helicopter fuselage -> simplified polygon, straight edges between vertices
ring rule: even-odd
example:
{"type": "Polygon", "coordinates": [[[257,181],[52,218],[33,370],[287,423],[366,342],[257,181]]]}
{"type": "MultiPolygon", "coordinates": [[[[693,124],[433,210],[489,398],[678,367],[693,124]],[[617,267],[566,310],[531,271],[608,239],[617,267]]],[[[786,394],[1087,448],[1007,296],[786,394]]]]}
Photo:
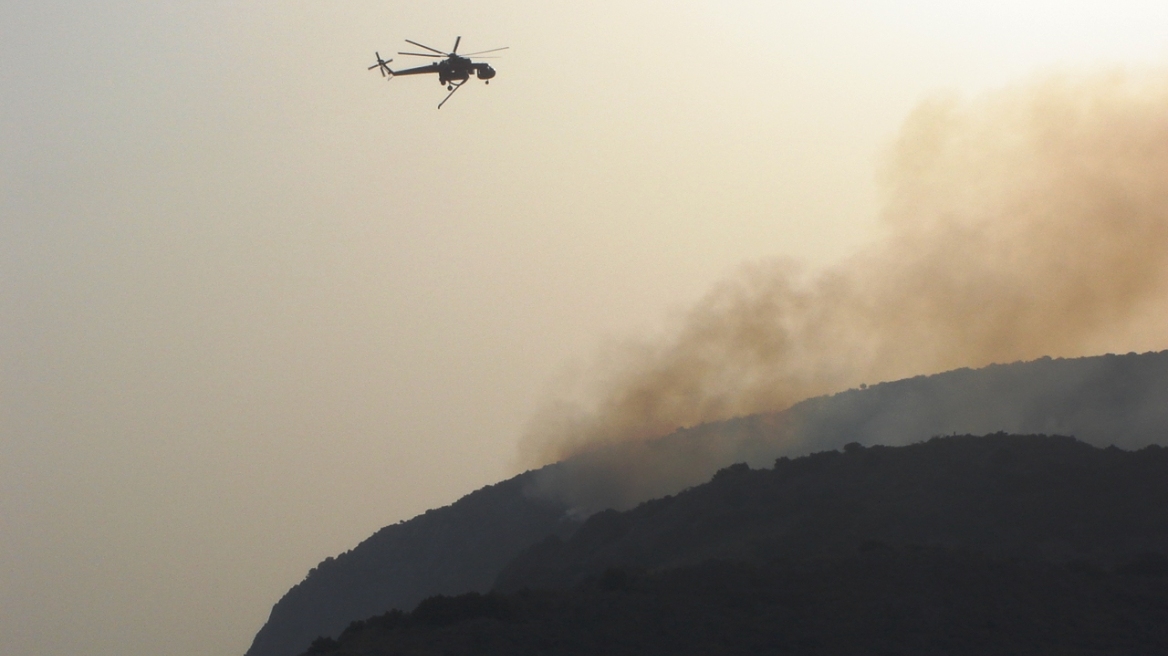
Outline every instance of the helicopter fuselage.
{"type": "Polygon", "coordinates": [[[492,67],[484,63],[474,63],[468,58],[456,55],[452,55],[436,65],[440,83],[444,85],[454,82],[462,83],[467,81],[472,74],[483,80],[488,80],[494,77],[496,73],[492,67]]]}

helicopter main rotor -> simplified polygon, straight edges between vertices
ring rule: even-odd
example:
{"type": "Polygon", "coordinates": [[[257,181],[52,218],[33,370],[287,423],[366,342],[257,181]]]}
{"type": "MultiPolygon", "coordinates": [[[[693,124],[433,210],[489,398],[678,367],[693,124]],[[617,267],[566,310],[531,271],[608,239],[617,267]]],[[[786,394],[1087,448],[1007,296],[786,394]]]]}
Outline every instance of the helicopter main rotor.
{"type": "Polygon", "coordinates": [[[505,50],[510,47],[505,47],[497,48],[460,55],[457,52],[461,39],[460,35],[457,39],[450,53],[445,53],[435,48],[407,39],[405,39],[406,42],[432,52],[428,53],[400,52],[396,54],[414,56],[436,58],[452,58],[456,57],[467,58],[474,56],[505,50]]]}

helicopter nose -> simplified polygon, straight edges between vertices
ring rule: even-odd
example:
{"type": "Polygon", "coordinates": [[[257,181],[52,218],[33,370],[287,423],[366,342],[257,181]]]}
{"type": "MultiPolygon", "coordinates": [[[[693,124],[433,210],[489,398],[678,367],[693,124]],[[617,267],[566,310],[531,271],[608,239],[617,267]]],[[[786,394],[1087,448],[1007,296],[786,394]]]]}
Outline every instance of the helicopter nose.
{"type": "Polygon", "coordinates": [[[477,78],[484,80],[488,80],[492,78],[496,75],[496,71],[489,66],[485,65],[477,69],[477,78]]]}

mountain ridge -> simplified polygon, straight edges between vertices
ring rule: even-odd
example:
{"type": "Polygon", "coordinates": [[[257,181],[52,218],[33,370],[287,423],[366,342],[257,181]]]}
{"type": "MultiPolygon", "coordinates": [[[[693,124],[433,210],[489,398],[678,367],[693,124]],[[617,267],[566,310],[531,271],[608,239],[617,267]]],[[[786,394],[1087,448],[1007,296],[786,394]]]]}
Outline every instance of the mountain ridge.
{"type": "Polygon", "coordinates": [[[322,562],[278,601],[247,652],[247,656],[289,655],[299,653],[314,637],[339,633],[354,617],[363,617],[392,608],[412,607],[426,597],[444,593],[453,594],[490,588],[499,569],[524,547],[545,536],[575,529],[573,523],[566,519],[563,505],[524,494],[532,473],[528,472],[468,494],[449,506],[431,510],[412,519],[384,527],[352,549],[322,562]]]}
{"type": "Polygon", "coordinates": [[[398,611],[353,622],[340,636],[315,640],[308,653],[338,656],[516,654],[855,654],[973,654],[996,653],[1059,654],[1161,653],[1168,648],[1168,504],[1168,449],[1155,445],[1136,451],[1094,447],[1069,437],[1003,434],[941,437],[907,446],[865,448],[858,444],[793,459],[781,458],[768,470],[732,465],[701,486],[624,511],[607,510],[591,517],[569,538],[550,537],[527,550],[503,570],[492,593],[431,597],[408,614],[398,611]]]}
{"type": "Polygon", "coordinates": [[[1168,440],[1168,351],[991,365],[882,383],[801,402],[782,412],[737,418],[683,429],[652,442],[613,445],[526,473],[467,495],[454,504],[382,529],[347,553],[325,562],[281,598],[245,656],[292,656],[318,635],[337,635],[351,620],[413,605],[432,595],[488,591],[504,566],[528,547],[554,533],[568,538],[583,517],[607,508],[625,508],[705,482],[716,472],[738,462],[767,467],[777,458],[842,447],[846,444],[906,444],[949,433],[1040,432],[1072,434],[1096,446],[1115,444],[1131,449],[1168,440]],[[516,530],[499,530],[515,521],[516,530]]]}
{"type": "Polygon", "coordinates": [[[795,459],[779,458],[771,469],[751,469],[742,463],[719,471],[708,483],[623,511],[607,510],[592,516],[567,540],[553,535],[523,552],[502,571],[493,589],[509,593],[525,588],[567,588],[610,568],[655,571],[715,560],[761,562],[771,559],[845,555],[868,543],[901,547],[916,545],[966,549],[996,557],[1016,557],[1056,562],[1087,561],[1107,568],[1144,552],[1168,554],[1168,449],[1154,445],[1138,451],[1094,447],[1074,438],[1058,436],[1017,436],[1002,433],[985,436],[951,436],[899,447],[848,445],[844,451],[824,451],[795,459]]]}

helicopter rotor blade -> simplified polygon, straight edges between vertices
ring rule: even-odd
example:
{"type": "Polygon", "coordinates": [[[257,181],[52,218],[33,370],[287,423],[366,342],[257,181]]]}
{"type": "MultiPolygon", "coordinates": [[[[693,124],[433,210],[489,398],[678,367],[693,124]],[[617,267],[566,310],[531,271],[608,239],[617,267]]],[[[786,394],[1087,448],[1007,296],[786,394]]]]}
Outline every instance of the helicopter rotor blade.
{"type": "Polygon", "coordinates": [[[400,51],[396,54],[424,57],[439,58],[443,58],[447,55],[442,55],[426,53],[420,53],[400,52],[400,51]]]}
{"type": "Polygon", "coordinates": [[[509,49],[509,47],[503,47],[487,50],[481,51],[473,53],[469,53],[462,56],[467,57],[489,53],[509,49]]]}
{"type": "Polygon", "coordinates": [[[459,46],[461,40],[461,36],[457,36],[459,37],[456,37],[456,41],[452,50],[450,54],[457,54],[457,50],[459,46]]]}
{"type": "Polygon", "coordinates": [[[411,40],[405,39],[406,42],[411,44],[441,55],[446,56],[447,54],[439,50],[411,40]]]}

